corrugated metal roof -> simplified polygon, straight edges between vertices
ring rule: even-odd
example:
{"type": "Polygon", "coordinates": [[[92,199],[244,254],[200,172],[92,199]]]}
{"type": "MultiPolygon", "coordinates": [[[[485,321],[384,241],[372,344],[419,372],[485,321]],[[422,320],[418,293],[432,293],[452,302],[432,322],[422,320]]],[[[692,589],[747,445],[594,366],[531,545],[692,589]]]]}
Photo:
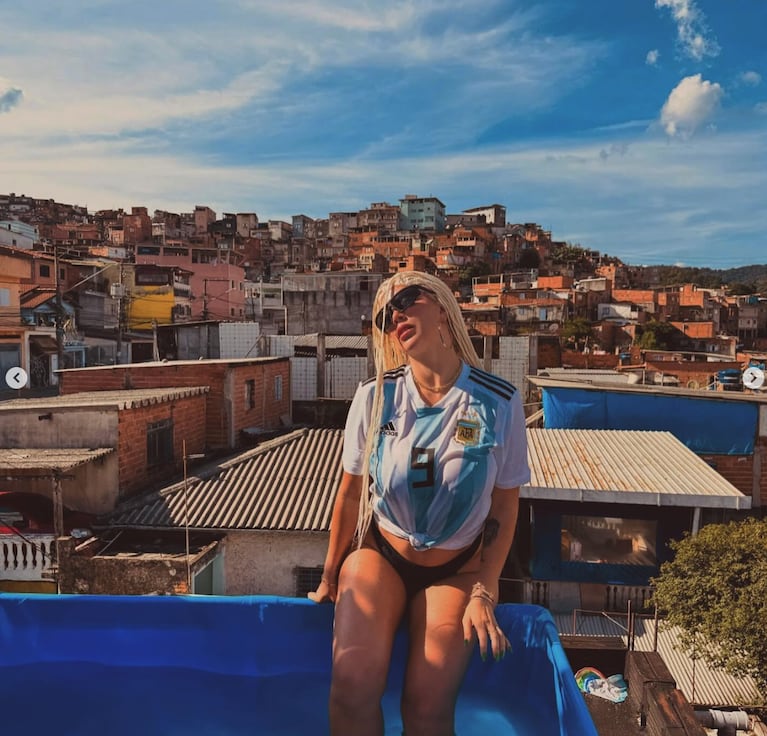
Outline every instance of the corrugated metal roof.
{"type": "Polygon", "coordinates": [[[669,432],[663,431],[549,429],[528,428],[531,483],[522,489],[522,496],[528,498],[654,505],[745,509],[751,506],[752,501],[669,432]]]}
{"type": "Polygon", "coordinates": [[[118,507],[106,520],[112,526],[141,527],[183,527],[187,524],[194,529],[223,529],[325,531],[329,529],[333,501],[342,476],[341,458],[343,431],[339,429],[301,429],[261,445],[226,462],[204,467],[194,476],[188,477],[186,485],[182,482],[118,507]]]}
{"type": "Polygon", "coordinates": [[[120,410],[140,407],[208,393],[209,389],[206,385],[196,387],[168,387],[164,388],[84,392],[47,397],[9,399],[0,403],[0,412],[24,410],[46,411],[56,409],[108,407],[120,410]]]}
{"type": "Polygon", "coordinates": [[[767,392],[764,387],[757,392],[719,391],[706,391],[698,389],[690,389],[674,386],[635,384],[623,384],[576,381],[570,381],[559,378],[550,378],[529,375],[526,379],[537,388],[559,388],[585,390],[648,394],[684,396],[701,400],[724,401],[743,401],[761,404],[767,402],[767,392]]]}
{"type": "MultiPolygon", "coordinates": [[[[735,677],[721,670],[710,667],[704,659],[694,659],[679,649],[679,629],[675,627],[666,627],[662,623],[658,628],[657,649],[674,679],[678,688],[692,704],[703,707],[726,707],[756,705],[760,702],[759,692],[755,681],[750,677],[735,677]]],[[[620,636],[628,647],[628,638],[625,630],[626,614],[606,614],[612,618],[599,615],[579,613],[576,619],[576,630],[573,632],[573,617],[568,614],[553,614],[560,635],[607,636],[620,636]]],[[[639,651],[653,651],[656,625],[654,619],[637,617],[635,625],[634,648],[639,651]]]]}
{"type": "Polygon", "coordinates": [[[627,373],[614,370],[602,369],[553,368],[547,368],[538,370],[537,376],[544,378],[549,377],[558,380],[608,384],[620,384],[624,385],[629,383],[631,376],[627,373]]]}
{"type": "MultiPolygon", "coordinates": [[[[368,337],[363,335],[341,336],[325,335],[325,345],[327,350],[336,350],[343,349],[356,350],[364,352],[368,349],[368,337]]],[[[296,336],[294,340],[294,347],[312,347],[316,348],[318,341],[318,334],[310,334],[306,335],[296,336]]]]}
{"type": "Polygon", "coordinates": [[[113,448],[80,449],[76,448],[56,449],[22,448],[15,448],[11,449],[0,449],[0,473],[8,473],[12,471],[51,470],[64,472],[107,455],[113,452],[113,448]]]}
{"type": "MultiPolygon", "coordinates": [[[[589,430],[528,430],[532,484],[522,488],[522,497],[556,500],[581,497],[594,501],[710,506],[743,503],[745,497],[669,433],[589,430]]],[[[189,527],[194,528],[328,531],[335,493],[341,477],[342,430],[309,428],[298,430],[217,464],[206,466],[187,480],[189,527]]],[[[178,483],[124,504],[105,520],[108,525],[134,527],[175,527],[184,526],[183,483],[178,483]]]]}

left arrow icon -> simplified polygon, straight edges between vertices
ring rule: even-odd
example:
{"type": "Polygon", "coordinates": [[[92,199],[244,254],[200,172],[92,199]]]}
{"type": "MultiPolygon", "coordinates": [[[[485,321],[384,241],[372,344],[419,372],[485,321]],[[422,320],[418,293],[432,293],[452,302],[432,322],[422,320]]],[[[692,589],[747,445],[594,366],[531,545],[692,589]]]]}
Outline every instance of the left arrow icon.
{"type": "Polygon", "coordinates": [[[5,379],[8,386],[12,389],[20,389],[26,386],[28,378],[26,371],[19,367],[12,367],[6,372],[5,379]]]}

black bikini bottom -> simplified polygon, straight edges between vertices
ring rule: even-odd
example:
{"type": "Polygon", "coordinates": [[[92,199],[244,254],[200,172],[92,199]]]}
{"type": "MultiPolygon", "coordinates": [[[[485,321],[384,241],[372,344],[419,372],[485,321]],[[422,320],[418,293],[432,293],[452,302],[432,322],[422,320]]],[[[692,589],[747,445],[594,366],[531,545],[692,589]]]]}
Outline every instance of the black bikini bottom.
{"type": "Polygon", "coordinates": [[[418,592],[444,579],[455,575],[474,555],[481,545],[482,537],[481,533],[476,537],[472,544],[451,560],[441,565],[433,566],[425,566],[414,563],[403,557],[384,537],[374,519],[371,526],[374,539],[380,553],[391,565],[400,577],[405,587],[406,594],[408,601],[418,592]]]}

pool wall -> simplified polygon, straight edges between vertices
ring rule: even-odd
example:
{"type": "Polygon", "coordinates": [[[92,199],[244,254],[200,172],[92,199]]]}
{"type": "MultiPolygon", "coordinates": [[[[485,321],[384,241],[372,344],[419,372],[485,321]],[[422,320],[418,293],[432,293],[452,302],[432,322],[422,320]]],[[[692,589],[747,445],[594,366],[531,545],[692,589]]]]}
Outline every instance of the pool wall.
{"type": "MultiPolygon", "coordinates": [[[[333,607],[301,599],[257,596],[237,597],[162,597],[30,595],[0,593],[0,668],[47,663],[85,662],[124,667],[175,667],[231,675],[263,677],[293,673],[330,674],[333,607]]],[[[516,698],[534,702],[546,731],[564,736],[596,736],[597,733],[560,642],[553,619],[547,609],[530,605],[504,604],[497,607],[497,618],[512,644],[513,652],[501,662],[483,661],[475,650],[462,691],[503,704],[516,698]]],[[[408,640],[402,631],[396,641],[388,689],[400,688],[408,640]]]]}

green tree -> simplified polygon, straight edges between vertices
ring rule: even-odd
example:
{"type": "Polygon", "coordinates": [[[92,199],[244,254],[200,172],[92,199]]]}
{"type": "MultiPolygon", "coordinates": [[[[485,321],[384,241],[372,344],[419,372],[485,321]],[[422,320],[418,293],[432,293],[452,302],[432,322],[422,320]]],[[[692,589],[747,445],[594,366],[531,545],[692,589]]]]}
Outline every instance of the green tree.
{"type": "Polygon", "coordinates": [[[673,349],[676,335],[679,331],[670,323],[651,320],[643,325],[637,339],[637,344],[644,349],[651,349],[666,350],[673,349]]]}
{"type": "Polygon", "coordinates": [[[492,268],[490,264],[484,261],[476,261],[459,272],[458,279],[459,286],[471,286],[473,278],[487,276],[492,273],[492,268]]]}
{"type": "Polygon", "coordinates": [[[728,293],[732,295],[750,295],[758,293],[758,289],[755,283],[734,282],[728,286],[728,293]]]}
{"type": "Polygon", "coordinates": [[[686,651],[694,656],[703,656],[712,666],[721,668],[736,676],[751,675],[763,694],[767,696],[767,520],[748,519],[742,522],[705,525],[696,536],[687,536],[670,544],[675,553],[673,561],[663,563],[658,578],[654,579],[653,602],[665,618],[664,625],[677,625],[681,630],[680,640],[686,651]]]}
{"type": "Polygon", "coordinates": [[[516,266],[521,269],[538,269],[541,264],[541,260],[540,255],[535,248],[527,248],[521,252],[517,261],[516,266]]]}
{"type": "Polygon", "coordinates": [[[571,320],[565,321],[560,332],[561,338],[567,343],[573,344],[577,347],[585,343],[587,339],[592,336],[592,327],[590,321],[582,317],[576,317],[571,320]]]}

